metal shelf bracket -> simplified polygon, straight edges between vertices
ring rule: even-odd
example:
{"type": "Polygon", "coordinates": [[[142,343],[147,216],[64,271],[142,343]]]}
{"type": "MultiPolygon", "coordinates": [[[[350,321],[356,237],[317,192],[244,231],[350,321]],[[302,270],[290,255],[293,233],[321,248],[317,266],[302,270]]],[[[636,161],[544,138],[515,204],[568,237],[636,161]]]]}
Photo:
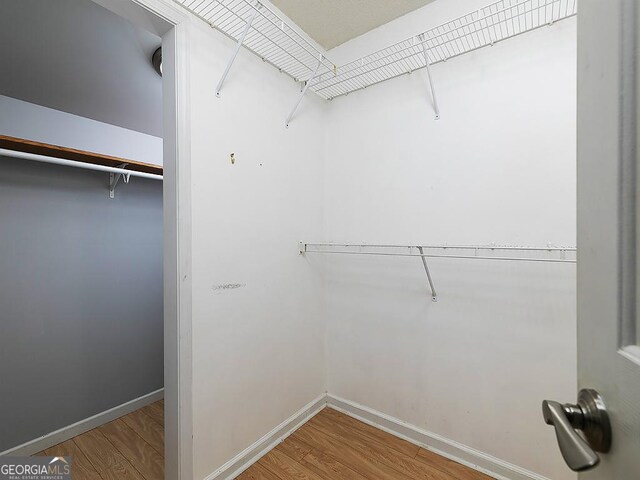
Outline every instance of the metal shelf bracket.
{"type": "Polygon", "coordinates": [[[425,38],[424,34],[420,34],[419,38],[421,42],[422,48],[428,79],[430,89],[433,101],[433,106],[435,113],[435,118],[436,120],[440,119],[440,113],[433,82],[430,69],[430,64],[429,59],[426,48],[425,42],[425,38]]]}
{"type": "Polygon", "coordinates": [[[244,28],[243,32],[238,41],[231,57],[229,60],[224,72],[216,88],[216,97],[220,97],[220,92],[224,82],[230,70],[249,31],[253,22],[257,15],[260,8],[261,8],[261,4],[257,2],[254,8],[254,10],[250,18],[247,22],[244,28]]]}
{"type": "Polygon", "coordinates": [[[427,258],[470,259],[483,261],[492,260],[503,262],[507,261],[564,264],[576,264],[577,260],[576,256],[577,252],[575,247],[558,247],[551,245],[544,247],[511,246],[490,244],[491,245],[412,245],[337,243],[313,243],[299,242],[298,250],[300,255],[321,254],[356,255],[410,257],[420,257],[425,271],[433,302],[438,302],[438,297],[427,262],[427,258]],[[417,253],[412,249],[417,249],[417,253]]]}
{"type": "Polygon", "coordinates": [[[294,107],[285,122],[286,128],[288,128],[291,120],[295,114],[312,81],[316,78],[319,69],[323,62],[324,58],[323,56],[320,56],[316,67],[310,79],[306,81],[304,86],[294,107]]]}
{"type": "Polygon", "coordinates": [[[420,253],[422,261],[427,277],[432,296],[432,301],[437,303],[437,294],[433,282],[427,263],[426,258],[423,251],[423,247],[417,246],[418,250],[420,253]]]}
{"type": "MultiPolygon", "coordinates": [[[[125,184],[128,184],[130,179],[130,174],[116,173],[110,173],[109,196],[112,200],[115,196],[115,189],[117,185],[121,178],[125,184]]],[[[118,164],[118,168],[124,169],[128,164],[124,163],[119,165],[118,164]]]]}

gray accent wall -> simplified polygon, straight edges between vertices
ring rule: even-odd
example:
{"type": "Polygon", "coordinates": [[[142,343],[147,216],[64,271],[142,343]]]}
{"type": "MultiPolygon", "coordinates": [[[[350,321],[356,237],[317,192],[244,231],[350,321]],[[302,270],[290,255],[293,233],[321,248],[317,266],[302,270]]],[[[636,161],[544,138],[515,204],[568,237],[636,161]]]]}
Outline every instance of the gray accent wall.
{"type": "Polygon", "coordinates": [[[119,185],[114,199],[108,199],[108,174],[0,157],[0,452],[162,388],[163,382],[162,182],[132,177],[129,185],[119,185]]]}
{"type": "Polygon", "coordinates": [[[2,70],[0,77],[0,93],[7,96],[87,118],[156,136],[162,137],[162,79],[153,68],[151,60],[154,52],[161,44],[161,38],[140,28],[90,0],[0,0],[0,63],[2,70]]]}

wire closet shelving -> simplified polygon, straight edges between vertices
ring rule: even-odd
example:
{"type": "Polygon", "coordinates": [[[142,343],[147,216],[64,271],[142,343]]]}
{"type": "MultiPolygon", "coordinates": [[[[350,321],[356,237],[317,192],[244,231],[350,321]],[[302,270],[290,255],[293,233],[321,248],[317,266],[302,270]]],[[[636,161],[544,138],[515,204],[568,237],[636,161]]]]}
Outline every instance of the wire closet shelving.
{"type": "Polygon", "coordinates": [[[529,262],[541,262],[567,264],[575,264],[577,252],[576,247],[552,246],[537,247],[523,246],[489,245],[423,245],[365,244],[343,243],[309,243],[299,242],[299,254],[361,255],[395,257],[415,257],[420,258],[426,274],[433,302],[437,301],[437,295],[432,276],[427,263],[427,258],[465,259],[529,262]]]}
{"type": "Polygon", "coordinates": [[[346,94],[426,66],[424,51],[432,65],[449,59],[576,15],[577,11],[577,0],[501,0],[356,60],[341,66],[336,66],[327,58],[326,53],[315,46],[269,7],[263,4],[246,0],[174,0],[197,16],[236,41],[240,39],[250,20],[255,15],[242,45],[297,81],[311,80],[310,90],[327,99],[346,94]],[[312,79],[319,60],[321,66],[312,79]]]}
{"type": "Polygon", "coordinates": [[[242,0],[174,0],[197,16],[235,41],[239,41],[247,30],[242,42],[243,46],[296,81],[306,81],[312,78],[320,61],[320,66],[315,75],[334,71],[335,66],[326,57],[324,52],[320,50],[288,24],[284,19],[267,6],[256,1],[242,0]]]}
{"type": "Polygon", "coordinates": [[[341,66],[337,66],[328,59],[325,53],[272,9],[259,1],[241,0],[173,0],[197,16],[236,41],[236,47],[215,91],[218,96],[227,75],[241,47],[245,47],[298,82],[303,82],[302,91],[286,122],[288,126],[308,88],[324,99],[329,100],[423,68],[427,69],[436,118],[440,118],[434,86],[431,77],[430,66],[478,49],[485,47],[576,15],[577,11],[577,0],[501,0],[399,42],[341,66]]]}
{"type": "Polygon", "coordinates": [[[381,82],[461,55],[554,23],[571,17],[577,14],[577,0],[501,0],[404,40],[354,61],[338,67],[335,72],[323,73],[315,77],[309,89],[326,99],[330,99],[356,91],[381,82]]]}

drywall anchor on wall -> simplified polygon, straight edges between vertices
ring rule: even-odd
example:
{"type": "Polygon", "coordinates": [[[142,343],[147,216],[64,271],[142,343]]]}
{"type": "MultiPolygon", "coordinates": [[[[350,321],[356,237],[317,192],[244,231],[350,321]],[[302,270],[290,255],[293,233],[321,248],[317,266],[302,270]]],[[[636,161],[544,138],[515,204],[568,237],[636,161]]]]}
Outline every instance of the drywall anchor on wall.
{"type": "MultiPolygon", "coordinates": [[[[128,184],[130,179],[130,174],[117,173],[110,173],[109,196],[109,198],[113,199],[115,195],[115,189],[118,183],[121,178],[123,179],[124,183],[128,184]]],[[[124,169],[128,164],[124,163],[116,167],[124,169]]]]}

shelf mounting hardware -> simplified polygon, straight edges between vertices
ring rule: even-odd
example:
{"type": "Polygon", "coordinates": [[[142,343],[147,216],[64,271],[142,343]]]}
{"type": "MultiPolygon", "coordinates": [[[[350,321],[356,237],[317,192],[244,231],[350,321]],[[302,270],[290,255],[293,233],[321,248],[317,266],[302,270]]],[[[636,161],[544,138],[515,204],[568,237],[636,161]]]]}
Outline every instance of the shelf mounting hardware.
{"type": "Polygon", "coordinates": [[[243,43],[244,43],[245,38],[249,31],[253,22],[256,17],[261,6],[261,5],[258,1],[254,7],[254,10],[250,18],[247,22],[241,35],[237,43],[233,53],[218,84],[216,88],[216,97],[220,97],[220,92],[224,82],[229,72],[231,67],[235,60],[243,43]]]}
{"type": "Polygon", "coordinates": [[[425,37],[423,33],[418,37],[421,41],[422,48],[429,84],[433,101],[433,106],[435,113],[435,118],[436,120],[440,119],[440,113],[435,92],[434,86],[431,74],[429,58],[427,52],[425,42],[425,37]]]}
{"type": "Polygon", "coordinates": [[[432,301],[437,303],[437,294],[433,282],[427,263],[426,258],[424,255],[423,248],[422,246],[418,246],[417,248],[420,253],[421,259],[426,273],[432,296],[432,301]]]}
{"type": "Polygon", "coordinates": [[[311,78],[306,81],[304,86],[294,107],[291,112],[287,118],[286,123],[285,122],[287,129],[289,126],[289,124],[292,118],[295,114],[303,98],[311,83],[317,75],[319,69],[323,62],[324,58],[325,57],[321,56],[320,57],[311,78]]]}
{"type": "Polygon", "coordinates": [[[544,247],[536,247],[496,245],[417,245],[334,243],[313,243],[299,242],[298,249],[300,255],[314,254],[339,255],[360,255],[394,257],[420,257],[426,274],[433,302],[437,302],[438,298],[432,277],[426,259],[431,258],[462,259],[506,261],[564,264],[576,264],[576,247],[558,247],[551,245],[544,247]],[[416,248],[419,253],[414,253],[416,248]]]}
{"type": "MultiPolygon", "coordinates": [[[[117,185],[121,178],[124,182],[124,183],[128,184],[130,179],[130,173],[115,173],[111,172],[110,175],[109,194],[109,198],[113,199],[115,196],[115,189],[117,185]]],[[[129,164],[124,163],[117,166],[117,168],[123,169],[129,164]]]]}

